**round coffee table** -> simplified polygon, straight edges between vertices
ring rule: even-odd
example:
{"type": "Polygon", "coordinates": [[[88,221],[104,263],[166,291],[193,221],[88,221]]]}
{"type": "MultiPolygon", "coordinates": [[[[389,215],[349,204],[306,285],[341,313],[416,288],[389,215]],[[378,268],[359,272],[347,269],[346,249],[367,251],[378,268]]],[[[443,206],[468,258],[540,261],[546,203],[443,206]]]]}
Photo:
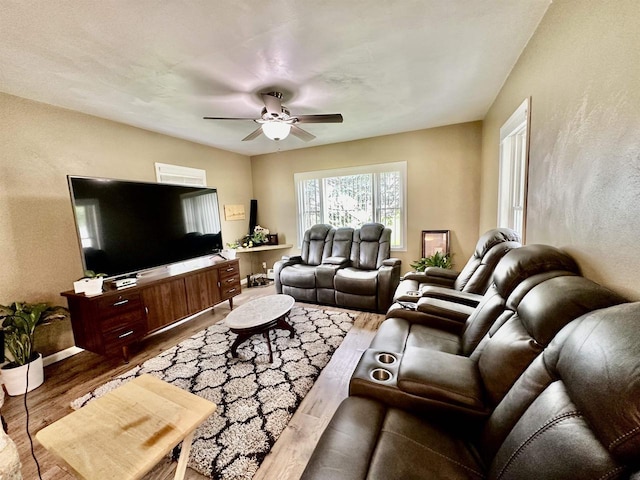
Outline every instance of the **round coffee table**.
{"type": "Polygon", "coordinates": [[[292,339],[294,335],[294,328],[285,320],[295,302],[294,298],[288,295],[276,294],[255,299],[232,310],[226,318],[224,323],[238,336],[231,346],[232,357],[237,358],[237,347],[252,336],[258,334],[263,334],[267,342],[269,353],[269,362],[273,363],[273,355],[268,331],[275,328],[288,330],[292,339]]]}

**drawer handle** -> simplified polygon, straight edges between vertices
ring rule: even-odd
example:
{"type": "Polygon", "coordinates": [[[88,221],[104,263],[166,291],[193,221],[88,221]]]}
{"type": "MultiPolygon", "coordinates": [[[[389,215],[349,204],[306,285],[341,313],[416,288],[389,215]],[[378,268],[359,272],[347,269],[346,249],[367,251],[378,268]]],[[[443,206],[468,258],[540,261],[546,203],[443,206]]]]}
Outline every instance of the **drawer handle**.
{"type": "Polygon", "coordinates": [[[225,270],[228,272],[230,272],[235,270],[235,269],[234,267],[230,267],[225,270]]]}
{"type": "Polygon", "coordinates": [[[117,306],[123,305],[129,302],[129,300],[127,299],[125,299],[114,303],[113,305],[114,307],[117,306]]]}
{"type": "Polygon", "coordinates": [[[227,283],[234,283],[236,282],[236,278],[229,278],[231,279],[227,279],[226,282],[227,283]]]}
{"type": "Polygon", "coordinates": [[[124,338],[133,334],[135,332],[132,330],[127,332],[126,332],[118,336],[119,340],[120,339],[124,338]]]}
{"type": "Polygon", "coordinates": [[[228,290],[228,293],[232,293],[236,291],[236,288],[235,288],[228,290]]]}

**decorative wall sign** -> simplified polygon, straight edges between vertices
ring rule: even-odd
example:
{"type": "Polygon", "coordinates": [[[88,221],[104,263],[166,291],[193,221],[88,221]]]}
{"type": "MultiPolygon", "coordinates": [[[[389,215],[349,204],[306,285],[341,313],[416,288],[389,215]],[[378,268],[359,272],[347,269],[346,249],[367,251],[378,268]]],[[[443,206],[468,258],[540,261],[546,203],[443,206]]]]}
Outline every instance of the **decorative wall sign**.
{"type": "Polygon", "coordinates": [[[241,220],[245,220],[245,209],[244,205],[240,204],[241,205],[224,205],[225,220],[230,221],[241,220]]]}

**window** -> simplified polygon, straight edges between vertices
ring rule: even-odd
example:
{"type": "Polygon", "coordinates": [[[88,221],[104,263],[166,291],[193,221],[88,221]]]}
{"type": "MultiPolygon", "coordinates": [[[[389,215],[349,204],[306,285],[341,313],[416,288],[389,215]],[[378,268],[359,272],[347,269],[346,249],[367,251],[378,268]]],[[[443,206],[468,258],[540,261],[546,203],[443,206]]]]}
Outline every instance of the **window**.
{"type": "Polygon", "coordinates": [[[299,173],[294,175],[298,209],[298,236],[300,244],[305,231],[315,224],[327,223],[337,227],[346,226],[356,228],[367,222],[379,222],[392,229],[391,247],[396,250],[405,249],[406,215],[406,162],[391,163],[322,171],[299,173]]]}
{"type": "Polygon", "coordinates": [[[529,100],[527,98],[500,129],[500,161],[498,211],[498,226],[510,228],[518,232],[524,241],[526,213],[527,170],[528,164],[528,135],[529,113],[529,100]]]}

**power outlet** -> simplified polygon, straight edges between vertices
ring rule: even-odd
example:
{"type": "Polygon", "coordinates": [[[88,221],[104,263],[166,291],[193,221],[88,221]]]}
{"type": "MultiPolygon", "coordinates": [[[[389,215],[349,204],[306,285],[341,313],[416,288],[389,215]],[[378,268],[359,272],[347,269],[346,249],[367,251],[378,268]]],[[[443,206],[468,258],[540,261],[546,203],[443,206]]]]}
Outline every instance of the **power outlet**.
{"type": "Polygon", "coordinates": [[[262,266],[263,270],[266,270],[267,266],[267,263],[266,262],[262,262],[262,266]]]}

